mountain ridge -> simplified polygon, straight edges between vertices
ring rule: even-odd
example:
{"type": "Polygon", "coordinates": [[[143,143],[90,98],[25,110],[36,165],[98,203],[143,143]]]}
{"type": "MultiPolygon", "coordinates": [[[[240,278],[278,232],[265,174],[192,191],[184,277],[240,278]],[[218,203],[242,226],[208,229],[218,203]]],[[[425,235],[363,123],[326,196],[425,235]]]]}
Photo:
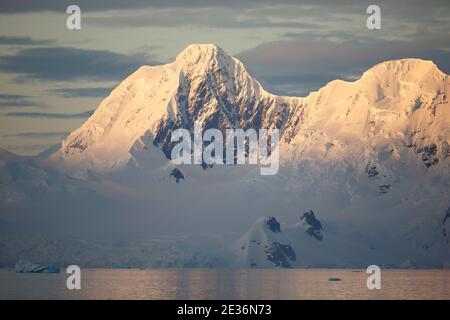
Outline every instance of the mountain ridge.
{"type": "MultiPolygon", "coordinates": [[[[60,162],[63,167],[88,168],[100,171],[116,170],[125,166],[133,159],[131,152],[137,144],[143,149],[149,150],[149,142],[161,148],[166,157],[170,158],[170,133],[177,128],[186,128],[192,130],[194,121],[199,121],[205,128],[217,128],[222,131],[233,128],[277,128],[281,130],[283,147],[282,161],[289,162],[296,158],[305,156],[305,148],[297,147],[294,153],[291,145],[312,145],[311,141],[304,142],[305,137],[318,134],[327,136],[321,145],[326,146],[342,145],[345,150],[354,142],[371,144],[385,136],[385,140],[400,139],[404,145],[411,145],[415,152],[440,153],[444,160],[448,157],[448,146],[450,142],[448,100],[450,92],[448,77],[431,61],[411,58],[382,62],[364,72],[359,80],[352,81],[334,80],[304,97],[277,96],[268,92],[247,71],[243,63],[225,53],[220,47],[210,44],[193,44],[185,48],[172,63],[159,66],[143,66],[128,77],[112,91],[111,95],[104,99],[93,115],[78,129],[71,133],[63,142],[60,151],[52,155],[51,160],[60,162]],[[435,123],[431,128],[427,123],[435,123]]],[[[426,165],[440,166],[434,155],[424,155],[426,165]]],[[[325,147],[319,154],[324,157],[332,148],[325,147]]],[[[319,156],[316,149],[314,157],[319,156]]]]}

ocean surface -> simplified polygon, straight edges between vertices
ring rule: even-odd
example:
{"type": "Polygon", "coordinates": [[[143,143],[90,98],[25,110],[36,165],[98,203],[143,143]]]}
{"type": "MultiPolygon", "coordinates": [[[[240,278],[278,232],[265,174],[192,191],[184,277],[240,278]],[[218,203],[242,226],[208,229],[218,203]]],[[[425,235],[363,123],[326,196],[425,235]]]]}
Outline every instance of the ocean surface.
{"type": "Polygon", "coordinates": [[[64,271],[58,274],[17,274],[11,269],[0,269],[0,299],[450,299],[450,270],[381,270],[381,290],[369,290],[366,285],[368,274],[363,270],[314,269],[238,270],[208,269],[150,269],[146,270],[130,269],[81,269],[81,290],[68,290],[66,286],[68,275],[64,271]],[[336,277],[338,281],[329,280],[336,277]]]}

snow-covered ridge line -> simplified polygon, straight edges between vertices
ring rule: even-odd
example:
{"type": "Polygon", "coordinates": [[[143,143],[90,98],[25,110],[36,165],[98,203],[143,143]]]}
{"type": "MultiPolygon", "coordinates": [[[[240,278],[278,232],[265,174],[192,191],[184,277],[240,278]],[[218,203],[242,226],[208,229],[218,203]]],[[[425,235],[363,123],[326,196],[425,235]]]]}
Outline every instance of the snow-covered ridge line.
{"type": "Polygon", "coordinates": [[[101,171],[117,170],[136,160],[131,151],[141,148],[148,151],[149,143],[161,148],[166,155],[170,154],[170,133],[177,128],[192,128],[195,121],[201,122],[205,129],[216,128],[223,130],[230,128],[279,128],[282,133],[282,162],[295,163],[309,157],[333,158],[357,154],[364,155],[364,166],[368,165],[374,155],[370,148],[397,150],[409,145],[422,158],[427,167],[439,165],[439,159],[447,159],[450,131],[448,97],[450,93],[448,77],[431,62],[418,59],[405,59],[388,61],[376,65],[364,73],[360,79],[350,82],[335,80],[305,97],[276,96],[266,91],[247,71],[242,62],[228,55],[218,46],[210,44],[195,44],[189,46],[180,53],[173,63],[159,66],[143,66],[121,83],[100,105],[92,116],[78,129],[73,132],[64,140],[60,151],[51,157],[67,167],[89,168],[101,171]],[[358,144],[363,150],[354,150],[358,144]]]}

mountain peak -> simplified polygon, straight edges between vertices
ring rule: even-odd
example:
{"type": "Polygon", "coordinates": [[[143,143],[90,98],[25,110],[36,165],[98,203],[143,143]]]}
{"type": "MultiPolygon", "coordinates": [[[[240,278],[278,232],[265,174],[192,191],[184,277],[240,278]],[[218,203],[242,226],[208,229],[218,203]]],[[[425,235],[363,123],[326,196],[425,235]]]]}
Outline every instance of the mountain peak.
{"type": "Polygon", "coordinates": [[[430,60],[425,60],[414,58],[403,58],[405,59],[391,60],[379,63],[368,70],[364,73],[362,78],[366,78],[374,76],[379,77],[377,78],[393,77],[400,80],[424,80],[431,76],[441,78],[447,76],[430,60]]]}
{"type": "Polygon", "coordinates": [[[203,53],[215,51],[222,50],[218,45],[209,43],[210,44],[191,44],[187,46],[181,51],[179,55],[182,55],[188,53],[200,52],[203,53]]]}
{"type": "Polygon", "coordinates": [[[177,62],[184,62],[197,63],[202,60],[206,60],[207,61],[221,56],[226,57],[230,57],[220,47],[214,44],[191,44],[186,47],[181,53],[179,53],[176,59],[177,62]]]}

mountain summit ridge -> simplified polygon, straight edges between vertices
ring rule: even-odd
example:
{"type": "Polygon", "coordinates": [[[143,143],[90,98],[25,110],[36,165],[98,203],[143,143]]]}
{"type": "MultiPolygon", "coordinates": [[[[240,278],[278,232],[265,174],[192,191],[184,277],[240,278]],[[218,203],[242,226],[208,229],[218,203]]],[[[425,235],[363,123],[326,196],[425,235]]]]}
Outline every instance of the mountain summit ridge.
{"type": "MultiPolygon", "coordinates": [[[[334,161],[339,154],[361,153],[365,166],[374,156],[369,149],[373,148],[398,150],[409,144],[418,155],[425,149],[437,149],[431,153],[440,153],[442,160],[448,158],[448,146],[450,142],[448,97],[450,93],[448,76],[441,72],[433,62],[417,59],[404,59],[382,62],[364,72],[360,79],[351,82],[335,80],[304,97],[277,96],[268,92],[250,75],[241,61],[229,55],[216,44],[193,44],[186,47],[176,58],[174,62],[159,66],[143,66],[123,81],[105,98],[92,116],[78,129],[73,132],[63,141],[61,151],[51,157],[67,167],[77,167],[108,171],[126,166],[133,157],[131,150],[138,144],[148,149],[148,141],[162,149],[166,156],[170,158],[170,133],[177,128],[193,128],[194,121],[198,121],[206,128],[217,128],[221,130],[232,128],[279,128],[282,135],[282,161],[291,163],[310,158],[328,158],[334,161]],[[353,145],[366,144],[357,151],[353,145]]],[[[439,166],[442,162],[431,160],[432,164],[439,166]]]]}

